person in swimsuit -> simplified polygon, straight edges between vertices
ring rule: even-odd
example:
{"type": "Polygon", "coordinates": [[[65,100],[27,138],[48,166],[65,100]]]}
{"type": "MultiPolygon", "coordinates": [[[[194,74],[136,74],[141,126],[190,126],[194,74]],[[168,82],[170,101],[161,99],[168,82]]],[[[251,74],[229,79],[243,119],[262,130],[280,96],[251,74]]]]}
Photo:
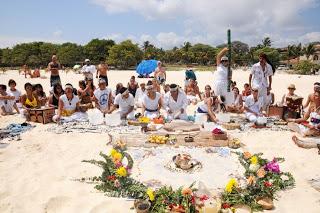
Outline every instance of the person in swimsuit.
{"type": "Polygon", "coordinates": [[[320,84],[319,82],[315,82],[317,83],[314,83],[314,93],[308,95],[307,101],[306,102],[303,106],[304,109],[308,109],[307,108],[314,105],[314,94],[316,91],[320,91],[320,84]]]}
{"type": "Polygon", "coordinates": [[[157,92],[159,92],[160,94],[161,89],[160,85],[156,79],[154,78],[152,79],[153,87],[156,91],[157,92]]]}
{"type": "Polygon", "coordinates": [[[234,95],[234,100],[232,104],[227,106],[227,111],[229,112],[238,113],[242,113],[243,111],[243,106],[242,95],[240,93],[239,89],[236,87],[234,87],[232,91],[233,91],[234,95]]]}
{"type": "Polygon", "coordinates": [[[17,106],[15,100],[15,98],[16,97],[12,96],[6,92],[7,87],[6,86],[1,84],[0,87],[0,114],[4,116],[7,115],[13,114],[13,110],[14,108],[19,115],[20,112],[17,106]]]}
{"type": "Polygon", "coordinates": [[[188,84],[185,88],[185,92],[189,101],[189,103],[193,103],[194,105],[197,104],[197,96],[199,96],[200,101],[201,99],[201,95],[199,89],[198,85],[197,87],[197,83],[194,79],[190,79],[188,84]]]}
{"type": "Polygon", "coordinates": [[[97,79],[99,76],[99,79],[103,78],[106,82],[108,86],[108,79],[107,75],[108,69],[109,69],[107,64],[106,64],[104,59],[102,58],[100,61],[100,63],[97,68],[96,77],[97,79]]]}
{"type": "Polygon", "coordinates": [[[146,117],[150,118],[151,119],[157,118],[159,116],[161,107],[163,106],[162,101],[161,94],[159,93],[154,89],[152,81],[148,81],[146,88],[147,92],[147,94],[143,97],[142,104],[142,114],[146,117]]]}
{"type": "Polygon", "coordinates": [[[162,62],[160,61],[158,61],[157,65],[158,63],[158,65],[155,71],[154,76],[157,81],[159,85],[163,85],[165,83],[166,79],[166,72],[164,68],[162,66],[162,62]]]}
{"type": "Polygon", "coordinates": [[[53,86],[53,94],[51,94],[49,98],[48,103],[50,107],[55,107],[57,110],[59,101],[60,96],[64,94],[63,88],[62,88],[61,84],[58,83],[53,86]]]}
{"type": "Polygon", "coordinates": [[[133,95],[134,98],[136,94],[136,92],[139,87],[138,83],[135,81],[135,76],[131,76],[130,80],[127,87],[128,87],[128,89],[129,93],[133,95]]]}
{"type": "Polygon", "coordinates": [[[311,107],[309,107],[303,118],[293,119],[288,119],[286,120],[293,123],[288,123],[288,127],[293,131],[298,133],[304,137],[309,136],[320,136],[320,92],[316,91],[314,94],[314,105],[311,107]],[[311,120],[308,122],[309,118],[311,120]]]}
{"type": "Polygon", "coordinates": [[[56,83],[60,83],[61,85],[61,80],[59,75],[59,71],[61,68],[61,66],[59,62],[58,64],[57,56],[55,55],[52,56],[52,60],[48,65],[48,71],[50,71],[50,86],[53,87],[56,83]]]}
{"type": "Polygon", "coordinates": [[[201,99],[202,101],[207,98],[214,96],[215,96],[214,90],[213,92],[212,89],[210,85],[206,85],[205,88],[205,92],[201,94],[201,99]]]}
{"type": "Polygon", "coordinates": [[[220,100],[218,96],[212,96],[212,93],[208,91],[210,90],[207,88],[206,94],[207,92],[206,98],[204,98],[203,102],[199,105],[197,109],[197,113],[202,113],[207,114],[207,120],[211,121],[212,122],[218,122],[218,120],[216,117],[215,112],[219,112],[221,109],[220,104],[221,104],[220,100]]]}
{"type": "Polygon", "coordinates": [[[92,85],[94,89],[94,87],[90,81],[87,81],[87,85],[86,82],[84,80],[80,80],[79,83],[79,88],[77,92],[77,94],[80,100],[80,106],[79,106],[81,111],[87,111],[88,109],[93,107],[92,103],[93,95],[94,90],[92,89],[92,85]]]}
{"type": "Polygon", "coordinates": [[[21,111],[23,115],[28,116],[29,112],[29,109],[33,109],[40,108],[41,106],[37,96],[33,93],[33,86],[29,82],[24,85],[24,87],[26,92],[27,93],[21,96],[21,101],[23,110],[21,111]]]}
{"type": "Polygon", "coordinates": [[[45,106],[47,102],[47,98],[45,92],[44,93],[43,88],[41,84],[38,84],[34,85],[34,90],[33,92],[35,96],[37,96],[41,106],[45,106]]]}

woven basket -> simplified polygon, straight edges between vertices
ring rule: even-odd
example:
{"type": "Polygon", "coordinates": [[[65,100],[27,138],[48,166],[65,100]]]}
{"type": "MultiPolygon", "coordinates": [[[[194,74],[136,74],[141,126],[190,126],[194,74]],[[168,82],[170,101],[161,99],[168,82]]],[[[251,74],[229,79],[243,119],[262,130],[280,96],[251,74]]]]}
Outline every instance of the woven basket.
{"type": "Polygon", "coordinates": [[[226,133],[220,134],[215,134],[213,133],[212,135],[214,140],[227,140],[228,138],[226,133]]]}
{"type": "Polygon", "coordinates": [[[231,130],[240,129],[240,124],[238,123],[225,123],[221,125],[224,126],[222,127],[228,130],[231,130]]]}

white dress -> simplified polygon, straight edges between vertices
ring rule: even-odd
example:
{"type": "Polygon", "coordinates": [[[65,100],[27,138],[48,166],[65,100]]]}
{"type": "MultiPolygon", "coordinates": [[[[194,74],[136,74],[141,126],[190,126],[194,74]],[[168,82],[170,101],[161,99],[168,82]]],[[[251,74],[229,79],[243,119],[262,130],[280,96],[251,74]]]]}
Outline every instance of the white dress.
{"type": "Polygon", "coordinates": [[[164,96],[164,107],[167,113],[167,119],[171,120],[176,119],[188,120],[187,119],[188,117],[186,111],[188,104],[188,100],[185,93],[181,90],[179,90],[177,101],[175,101],[172,97],[170,92],[167,92],[164,96]],[[168,112],[169,110],[173,112],[170,115],[168,112]],[[184,113],[181,113],[181,109],[184,109],[184,113]]]}
{"type": "Polygon", "coordinates": [[[214,79],[213,88],[215,95],[220,96],[224,96],[226,100],[225,103],[227,104],[231,104],[233,100],[233,96],[232,98],[233,93],[232,92],[228,92],[228,69],[223,64],[219,64],[217,67],[217,69],[214,73],[214,79]]]}
{"type": "MultiPolygon", "coordinates": [[[[245,105],[247,107],[252,111],[258,114],[260,114],[260,110],[263,106],[263,100],[262,98],[258,98],[258,102],[257,100],[255,103],[253,95],[251,95],[246,98],[245,105]]],[[[255,122],[258,118],[254,113],[250,112],[246,112],[245,114],[247,119],[251,122],[255,122]]]]}
{"type": "Polygon", "coordinates": [[[148,95],[144,95],[143,100],[142,102],[145,107],[145,109],[144,116],[149,118],[152,119],[153,119],[159,116],[159,112],[158,108],[159,104],[159,101],[161,97],[161,94],[157,92],[156,91],[156,96],[153,100],[148,97],[148,95]]]}
{"type": "MultiPolygon", "coordinates": [[[[122,94],[118,94],[115,98],[114,103],[114,105],[118,105],[119,107],[120,118],[123,114],[124,114],[128,112],[131,107],[134,107],[134,98],[132,94],[129,94],[129,97],[126,99],[125,100],[122,96],[122,94]]],[[[125,117],[129,120],[133,120],[135,118],[134,114],[134,110],[133,110],[125,117]]]]}
{"type": "Polygon", "coordinates": [[[136,92],[135,98],[135,102],[137,107],[142,107],[142,102],[144,95],[148,94],[147,93],[147,90],[142,91],[141,87],[140,89],[139,87],[136,92]]]}

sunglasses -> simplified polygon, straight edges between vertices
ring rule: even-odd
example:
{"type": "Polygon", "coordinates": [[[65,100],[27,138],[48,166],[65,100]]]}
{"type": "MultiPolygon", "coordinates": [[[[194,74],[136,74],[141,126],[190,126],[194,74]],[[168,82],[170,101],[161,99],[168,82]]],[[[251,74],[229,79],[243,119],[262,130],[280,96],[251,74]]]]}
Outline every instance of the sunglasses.
{"type": "Polygon", "coordinates": [[[220,62],[228,62],[228,60],[223,60],[220,62]]]}
{"type": "Polygon", "coordinates": [[[258,90],[252,90],[252,92],[258,92],[258,90]]]}

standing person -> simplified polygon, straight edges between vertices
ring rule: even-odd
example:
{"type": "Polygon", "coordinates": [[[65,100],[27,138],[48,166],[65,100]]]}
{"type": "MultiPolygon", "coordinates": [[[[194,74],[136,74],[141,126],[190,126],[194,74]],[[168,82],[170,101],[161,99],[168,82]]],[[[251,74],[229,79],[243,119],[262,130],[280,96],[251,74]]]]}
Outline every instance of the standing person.
{"type": "Polygon", "coordinates": [[[126,119],[131,120],[135,119],[134,110],[134,104],[135,104],[133,95],[129,93],[128,89],[124,87],[122,89],[121,87],[120,93],[116,96],[113,104],[111,108],[108,112],[109,114],[111,113],[118,108],[119,108],[120,118],[122,119],[126,119]]]}
{"type": "Polygon", "coordinates": [[[169,120],[178,119],[187,120],[188,118],[186,111],[188,104],[188,100],[184,92],[180,89],[178,85],[172,83],[169,87],[170,91],[165,94],[164,97],[164,107],[167,113],[167,117],[169,120]]]}
{"type": "Polygon", "coordinates": [[[108,85],[108,80],[107,73],[109,69],[107,64],[106,64],[104,59],[103,58],[100,60],[100,64],[98,66],[96,74],[96,78],[100,77],[98,78],[101,79],[101,78],[105,80],[107,85],[108,85]]]}
{"type": "Polygon", "coordinates": [[[224,96],[226,99],[229,95],[228,88],[228,81],[232,79],[229,79],[228,76],[228,63],[229,65],[228,57],[224,55],[228,52],[229,49],[225,47],[218,53],[216,60],[217,65],[217,69],[215,73],[214,71],[214,82],[213,89],[216,95],[219,96],[224,96]]]}
{"type": "Polygon", "coordinates": [[[144,96],[142,102],[142,114],[146,117],[147,117],[151,119],[157,118],[159,116],[161,107],[162,107],[162,103],[161,94],[159,93],[154,89],[152,81],[148,81],[146,88],[147,92],[147,95],[144,96]]]}
{"type": "Polygon", "coordinates": [[[8,91],[7,91],[10,96],[14,96],[15,97],[15,101],[17,105],[19,108],[23,106],[22,105],[20,101],[21,93],[20,91],[16,89],[16,82],[12,79],[10,79],[8,83],[9,89],[8,91]]]}
{"type": "Polygon", "coordinates": [[[269,106],[273,105],[275,100],[274,99],[274,93],[271,92],[269,88],[268,87],[267,92],[266,101],[265,101],[263,109],[265,112],[269,107],[269,106]]]}
{"type": "Polygon", "coordinates": [[[61,84],[61,80],[59,75],[59,71],[61,68],[61,66],[57,59],[57,56],[55,55],[52,56],[52,60],[48,65],[48,71],[50,71],[50,86],[52,87],[57,83],[61,84]]]}
{"type": "Polygon", "coordinates": [[[252,89],[254,87],[259,89],[259,97],[261,97],[264,105],[266,101],[267,97],[267,91],[268,87],[271,90],[273,70],[271,65],[267,63],[267,58],[266,54],[262,53],[259,56],[259,62],[253,65],[251,72],[249,76],[249,84],[252,89]]]}
{"type": "Polygon", "coordinates": [[[130,92],[133,96],[134,98],[136,94],[136,92],[139,87],[138,83],[135,81],[135,76],[131,76],[130,81],[129,81],[127,86],[129,91],[129,94],[130,92]]]}
{"type": "Polygon", "coordinates": [[[98,88],[94,91],[94,95],[95,107],[97,108],[104,114],[108,113],[112,102],[112,91],[108,88],[107,87],[106,81],[104,79],[100,79],[99,82],[98,88]]]}
{"type": "Polygon", "coordinates": [[[185,73],[185,86],[187,85],[190,79],[192,79],[196,81],[197,79],[195,73],[194,73],[192,65],[188,65],[186,70],[185,73]]]}
{"type": "Polygon", "coordinates": [[[154,76],[158,83],[160,85],[164,84],[166,80],[166,72],[164,68],[163,66],[162,68],[162,62],[160,61],[158,61],[157,65],[158,65],[156,69],[155,70],[154,76]]]}
{"type": "Polygon", "coordinates": [[[85,78],[84,80],[87,81],[89,79],[93,79],[93,73],[95,73],[97,71],[95,66],[93,64],[92,66],[89,59],[85,59],[85,64],[82,68],[81,72],[82,72],[85,78]]]}
{"type": "Polygon", "coordinates": [[[15,97],[8,94],[6,91],[7,88],[6,85],[0,85],[0,114],[4,116],[6,115],[13,114],[13,109],[15,109],[18,114],[20,113],[15,101],[15,97]]]}

